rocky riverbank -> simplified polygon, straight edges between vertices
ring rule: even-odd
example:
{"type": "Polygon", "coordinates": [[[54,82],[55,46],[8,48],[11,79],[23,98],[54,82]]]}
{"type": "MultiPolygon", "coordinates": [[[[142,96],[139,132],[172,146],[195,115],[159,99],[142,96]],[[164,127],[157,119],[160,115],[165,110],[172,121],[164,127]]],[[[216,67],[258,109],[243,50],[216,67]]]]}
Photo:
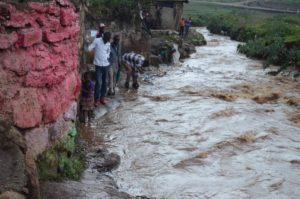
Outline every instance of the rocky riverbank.
{"type": "Polygon", "coordinates": [[[117,167],[120,162],[120,158],[117,154],[109,153],[102,145],[93,149],[89,149],[86,158],[87,164],[87,168],[84,173],[80,181],[49,182],[42,182],[41,187],[42,198],[48,199],[49,198],[61,199],[72,198],[93,198],[112,199],[110,198],[119,199],[126,199],[133,198],[129,194],[119,191],[117,186],[113,178],[109,176],[108,172],[117,167]]]}
{"type": "MultiPolygon", "coordinates": [[[[115,169],[119,166],[121,159],[119,155],[108,151],[107,146],[101,133],[103,129],[101,127],[99,121],[105,120],[105,116],[111,112],[118,111],[117,108],[122,105],[122,100],[129,100],[133,97],[137,97],[139,93],[132,91],[127,91],[120,86],[118,95],[114,98],[110,98],[106,105],[107,106],[101,106],[95,109],[96,126],[92,127],[87,127],[79,123],[77,130],[78,130],[77,145],[85,149],[86,164],[86,168],[79,181],[70,180],[58,181],[45,181],[41,183],[41,194],[43,199],[53,198],[57,199],[82,198],[121,199],[149,199],[145,196],[132,196],[124,192],[120,191],[115,181],[111,176],[111,171],[115,169]]],[[[164,75],[168,72],[156,67],[150,67],[140,75],[141,84],[145,86],[150,83],[152,78],[165,76],[164,75]]]]}
{"type": "Polygon", "coordinates": [[[182,38],[179,36],[177,31],[171,30],[152,30],[153,37],[151,40],[151,61],[152,65],[157,66],[162,63],[167,64],[175,64],[180,60],[178,59],[183,59],[188,58],[191,54],[196,52],[195,47],[198,46],[206,45],[206,42],[203,36],[193,28],[191,28],[188,35],[186,37],[182,38]],[[176,50],[175,54],[177,54],[177,60],[174,60],[174,55],[172,54],[172,50],[176,50]]]}

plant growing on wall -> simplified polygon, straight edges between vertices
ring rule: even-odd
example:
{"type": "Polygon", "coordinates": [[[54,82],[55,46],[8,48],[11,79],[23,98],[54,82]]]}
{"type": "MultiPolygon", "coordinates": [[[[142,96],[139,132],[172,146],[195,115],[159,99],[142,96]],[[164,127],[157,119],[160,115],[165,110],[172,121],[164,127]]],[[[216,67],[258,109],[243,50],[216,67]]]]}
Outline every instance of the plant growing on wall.
{"type": "Polygon", "coordinates": [[[139,5],[142,5],[143,7],[148,6],[152,3],[152,0],[88,0],[87,4],[90,11],[90,14],[94,16],[96,18],[100,16],[105,19],[111,21],[117,21],[128,24],[132,23],[136,20],[139,13],[139,5]]]}
{"type": "Polygon", "coordinates": [[[73,128],[69,130],[68,134],[63,137],[56,145],[52,147],[39,156],[37,160],[38,169],[39,175],[39,179],[45,181],[49,180],[58,181],[62,180],[66,178],[75,180],[79,180],[81,175],[85,168],[85,159],[83,149],[76,146],[75,141],[77,133],[76,129],[73,128]]]}

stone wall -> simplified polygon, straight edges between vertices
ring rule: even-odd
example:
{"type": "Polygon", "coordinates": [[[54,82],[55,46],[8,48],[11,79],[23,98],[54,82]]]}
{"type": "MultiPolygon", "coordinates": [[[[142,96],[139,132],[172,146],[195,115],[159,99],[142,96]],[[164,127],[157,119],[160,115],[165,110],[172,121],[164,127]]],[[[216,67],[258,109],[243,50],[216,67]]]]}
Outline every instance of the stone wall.
{"type": "Polygon", "coordinates": [[[78,47],[77,41],[80,28],[76,21],[78,17],[71,4],[66,1],[60,0],[56,2],[43,3],[28,3],[28,7],[21,10],[17,10],[14,5],[1,3],[0,11],[6,13],[6,17],[2,15],[1,22],[0,45],[0,62],[1,66],[0,70],[0,103],[0,113],[6,119],[14,122],[14,125],[23,129],[36,127],[48,123],[54,122],[63,113],[68,109],[74,100],[79,88],[80,83],[77,71],[78,61],[78,47]]]}
{"type": "MultiPolygon", "coordinates": [[[[157,29],[165,29],[178,30],[178,25],[179,21],[182,16],[183,12],[183,8],[184,4],[183,2],[174,2],[174,7],[161,7],[160,14],[161,12],[160,19],[160,27],[155,27],[157,29]]],[[[153,17],[155,22],[158,20],[156,14],[156,10],[155,6],[152,6],[151,9],[151,14],[153,17]]],[[[157,24],[155,25],[157,26],[157,24]]]]}
{"type": "Polygon", "coordinates": [[[122,45],[121,43],[122,49],[122,53],[134,52],[142,54],[147,59],[151,58],[150,57],[151,51],[150,53],[151,47],[151,39],[143,37],[142,33],[138,31],[132,30],[128,30],[130,31],[122,31],[122,45]]]}
{"type": "MultiPolygon", "coordinates": [[[[76,98],[80,88],[80,77],[78,73],[78,41],[80,32],[79,17],[77,10],[69,0],[51,0],[42,2],[10,3],[11,1],[0,1],[0,118],[7,123],[21,135],[27,149],[22,151],[25,157],[19,154],[20,150],[14,149],[20,158],[16,161],[23,165],[25,160],[25,168],[28,180],[26,187],[31,193],[31,198],[39,198],[39,189],[34,160],[40,154],[62,137],[69,129],[75,125],[77,110],[76,98]]],[[[0,192],[7,190],[21,191],[8,187],[3,187],[6,179],[0,178],[0,192]]],[[[0,149],[0,163],[5,157],[5,149],[0,149]]],[[[5,133],[7,128],[3,128],[0,126],[5,133]]],[[[7,140],[6,135],[1,141],[7,140]]]]}

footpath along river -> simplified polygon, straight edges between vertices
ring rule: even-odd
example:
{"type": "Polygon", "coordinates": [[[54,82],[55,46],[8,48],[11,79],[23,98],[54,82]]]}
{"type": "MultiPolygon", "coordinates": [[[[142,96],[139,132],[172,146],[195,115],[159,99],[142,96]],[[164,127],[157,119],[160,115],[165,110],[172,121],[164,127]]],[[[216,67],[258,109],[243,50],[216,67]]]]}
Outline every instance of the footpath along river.
{"type": "Polygon", "coordinates": [[[163,77],[153,79],[152,84],[142,84],[137,94],[131,93],[125,93],[120,107],[99,120],[100,131],[98,136],[102,137],[109,150],[121,156],[121,165],[111,173],[121,190],[132,195],[145,195],[158,198],[179,199],[204,198],[218,198],[222,199],[231,198],[281,198],[300,198],[300,80],[282,76],[274,77],[266,75],[266,71],[262,70],[260,61],[252,60],[236,52],[238,42],[231,40],[227,37],[211,34],[203,27],[199,31],[203,34],[208,42],[207,46],[198,47],[196,53],[184,61],[183,66],[179,67],[164,67],[168,74],[163,77]]]}

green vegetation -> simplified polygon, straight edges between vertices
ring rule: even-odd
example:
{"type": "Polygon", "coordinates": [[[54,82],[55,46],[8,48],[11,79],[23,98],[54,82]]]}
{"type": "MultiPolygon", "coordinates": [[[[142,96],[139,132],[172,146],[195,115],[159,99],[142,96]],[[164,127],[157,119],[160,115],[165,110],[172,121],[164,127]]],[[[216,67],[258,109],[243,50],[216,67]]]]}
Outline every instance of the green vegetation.
{"type": "Polygon", "coordinates": [[[289,66],[295,66],[300,67],[300,22],[296,21],[292,21],[288,18],[284,17],[275,17],[268,20],[253,29],[254,34],[255,34],[253,38],[245,39],[247,43],[243,45],[238,45],[238,51],[245,54],[250,57],[262,59],[266,60],[265,67],[267,67],[271,64],[277,65],[281,66],[278,73],[289,66]]]}
{"type": "Polygon", "coordinates": [[[212,33],[221,34],[225,34],[235,40],[241,41],[246,43],[238,46],[238,51],[245,54],[250,57],[265,60],[265,67],[271,66],[271,64],[280,66],[278,73],[290,66],[293,66],[300,69],[300,18],[296,15],[282,15],[257,11],[243,10],[235,8],[224,8],[222,7],[197,4],[193,5],[189,5],[186,9],[186,15],[192,17],[194,26],[206,26],[212,33]],[[200,14],[195,14],[197,9],[200,14]]]}
{"type": "Polygon", "coordinates": [[[271,0],[271,2],[278,3],[293,4],[298,4],[299,5],[300,4],[300,0],[271,0]]]}
{"type": "Polygon", "coordinates": [[[193,1],[198,1],[211,2],[215,2],[226,3],[230,3],[241,2],[241,0],[195,0],[193,1]]]}
{"type": "Polygon", "coordinates": [[[207,43],[203,35],[197,32],[190,31],[190,35],[189,33],[188,38],[186,38],[186,42],[189,43],[190,43],[195,46],[199,46],[206,45],[207,43]]]}
{"type": "Polygon", "coordinates": [[[89,14],[93,15],[96,18],[100,17],[108,21],[118,21],[126,24],[130,24],[134,23],[139,14],[138,2],[145,7],[149,6],[151,2],[151,0],[88,0],[88,9],[90,10],[89,14]]]}
{"type": "Polygon", "coordinates": [[[125,6],[126,7],[132,7],[136,4],[134,0],[89,0],[89,2],[92,7],[107,8],[120,8],[125,6]]]}
{"type": "MultiPolygon", "coordinates": [[[[184,39],[185,42],[189,44],[191,44],[195,46],[199,46],[206,45],[207,42],[206,41],[203,35],[199,33],[194,30],[190,30],[188,37],[184,39]]],[[[160,34],[162,35],[156,35],[154,36],[159,37],[164,39],[168,42],[175,43],[180,43],[181,40],[179,36],[178,35],[174,35],[170,34],[171,35],[166,35],[160,34]]],[[[171,46],[170,46],[171,48],[173,47],[171,46]]]]}
{"type": "Polygon", "coordinates": [[[89,0],[88,3],[88,7],[90,11],[90,14],[97,18],[99,17],[103,18],[107,20],[112,20],[127,21],[125,22],[130,23],[133,21],[132,16],[134,11],[136,7],[134,0],[89,0]]]}
{"type": "Polygon", "coordinates": [[[61,141],[60,141],[54,146],[39,156],[37,161],[39,176],[40,180],[46,181],[47,180],[54,181],[58,181],[62,180],[66,178],[75,180],[79,180],[81,175],[85,168],[85,161],[84,154],[82,149],[77,149],[75,143],[75,138],[77,133],[75,128],[69,130],[68,135],[65,135],[61,141]]]}

